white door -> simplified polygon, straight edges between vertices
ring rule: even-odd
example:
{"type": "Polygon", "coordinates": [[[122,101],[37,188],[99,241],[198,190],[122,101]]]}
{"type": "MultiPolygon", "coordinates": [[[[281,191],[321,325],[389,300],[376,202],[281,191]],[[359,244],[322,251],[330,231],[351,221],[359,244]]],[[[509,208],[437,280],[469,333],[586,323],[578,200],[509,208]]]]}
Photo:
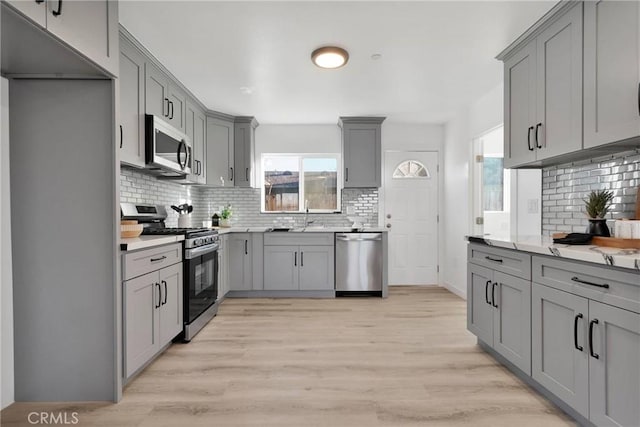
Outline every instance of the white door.
{"type": "Polygon", "coordinates": [[[438,284],[438,152],[402,152],[386,151],[385,156],[385,204],[384,223],[389,232],[389,285],[423,285],[438,284]]]}

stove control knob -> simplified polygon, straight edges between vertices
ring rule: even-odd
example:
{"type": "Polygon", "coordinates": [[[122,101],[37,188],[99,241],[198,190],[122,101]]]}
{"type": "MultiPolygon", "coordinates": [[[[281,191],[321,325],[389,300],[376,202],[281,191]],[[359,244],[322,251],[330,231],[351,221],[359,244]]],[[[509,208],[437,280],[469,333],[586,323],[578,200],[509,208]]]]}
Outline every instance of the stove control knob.
{"type": "Polygon", "coordinates": [[[194,239],[193,243],[195,246],[199,246],[201,243],[201,239],[194,239]]]}

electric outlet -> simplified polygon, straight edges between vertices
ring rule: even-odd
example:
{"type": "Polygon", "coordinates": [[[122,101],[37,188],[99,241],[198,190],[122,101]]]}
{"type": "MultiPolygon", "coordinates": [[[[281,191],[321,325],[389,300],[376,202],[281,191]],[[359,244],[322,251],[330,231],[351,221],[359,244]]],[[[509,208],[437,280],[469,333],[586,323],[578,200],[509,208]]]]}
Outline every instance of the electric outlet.
{"type": "Polygon", "coordinates": [[[354,215],[355,213],[355,207],[353,206],[347,206],[347,215],[354,215]]]}
{"type": "Polygon", "coordinates": [[[527,210],[529,214],[535,214],[539,212],[539,203],[538,199],[528,199],[527,204],[527,210]]]}

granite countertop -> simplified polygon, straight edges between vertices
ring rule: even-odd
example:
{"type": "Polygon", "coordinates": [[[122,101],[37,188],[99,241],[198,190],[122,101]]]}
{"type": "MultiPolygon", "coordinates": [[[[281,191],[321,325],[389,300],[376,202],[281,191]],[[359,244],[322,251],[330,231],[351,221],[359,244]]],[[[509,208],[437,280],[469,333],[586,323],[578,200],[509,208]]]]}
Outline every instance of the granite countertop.
{"type": "Polygon", "coordinates": [[[120,243],[120,249],[123,251],[129,251],[153,247],[183,241],[185,236],[181,235],[157,236],[153,235],[144,235],[134,238],[121,238],[120,243]]]}
{"type": "MultiPolygon", "coordinates": [[[[324,227],[310,226],[305,228],[301,227],[295,227],[288,231],[290,233],[297,233],[301,232],[310,233],[325,233],[348,232],[352,232],[352,227],[324,227]]],[[[232,233],[247,232],[271,232],[273,228],[269,227],[234,226],[229,228],[221,227],[213,227],[211,228],[217,230],[220,235],[232,233]]],[[[377,227],[366,227],[358,231],[361,232],[387,232],[387,228],[377,227]]]]}
{"type": "Polygon", "coordinates": [[[474,243],[479,243],[502,248],[513,249],[527,252],[601,264],[640,271],[640,249],[625,249],[592,245],[575,245],[559,244],[553,243],[553,239],[548,236],[512,236],[508,238],[485,236],[465,236],[468,241],[474,243]]]}

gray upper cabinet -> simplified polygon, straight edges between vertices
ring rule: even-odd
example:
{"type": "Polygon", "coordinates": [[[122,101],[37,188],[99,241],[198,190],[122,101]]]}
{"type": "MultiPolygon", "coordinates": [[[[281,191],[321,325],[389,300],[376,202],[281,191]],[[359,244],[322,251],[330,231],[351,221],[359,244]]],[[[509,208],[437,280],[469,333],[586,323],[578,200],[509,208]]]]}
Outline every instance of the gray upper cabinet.
{"type": "Polygon", "coordinates": [[[144,116],[144,68],[145,60],[142,54],[125,39],[121,37],[120,44],[120,60],[119,65],[120,69],[118,82],[119,86],[119,115],[120,119],[118,140],[120,148],[120,159],[122,163],[138,167],[144,167],[145,163],[144,116]]]}
{"type": "Polygon", "coordinates": [[[234,185],[237,187],[256,187],[256,179],[254,167],[255,137],[255,129],[259,123],[252,117],[238,117],[235,119],[234,134],[234,185]]]}
{"type": "Polygon", "coordinates": [[[514,167],[537,164],[542,161],[580,150],[582,146],[582,4],[578,3],[548,26],[535,37],[521,47],[504,58],[505,92],[504,104],[505,112],[505,167],[514,167]]]}
{"type": "Polygon", "coordinates": [[[184,132],[186,129],[186,111],[187,97],[185,93],[174,85],[170,83],[169,86],[169,115],[167,118],[168,122],[176,128],[184,132]]]}
{"type": "Polygon", "coordinates": [[[252,257],[253,249],[251,233],[235,233],[230,235],[228,243],[229,263],[229,268],[228,272],[229,278],[229,290],[234,291],[247,291],[252,290],[253,284],[253,266],[252,257]]]}
{"type": "Polygon", "coordinates": [[[169,78],[148,60],[145,65],[145,110],[146,114],[153,115],[163,118],[169,122],[171,111],[169,101],[169,78]]]}
{"type": "Polygon", "coordinates": [[[234,187],[235,172],[234,161],[234,126],[233,117],[215,117],[208,115],[206,118],[206,182],[207,186],[234,187]]]}
{"type": "Polygon", "coordinates": [[[587,328],[589,315],[589,305],[587,299],[535,283],[532,283],[532,377],[543,386],[585,417],[589,417],[589,370],[587,328]]]}
{"type": "Polygon", "coordinates": [[[590,421],[599,426],[640,426],[640,315],[594,301],[589,301],[590,326],[592,322],[593,346],[592,353],[589,358],[589,395],[590,399],[589,414],[590,421]]]}
{"type": "Polygon", "coordinates": [[[610,1],[588,1],[584,3],[584,147],[589,148],[640,136],[640,4],[636,1],[610,1]]]}
{"type": "Polygon", "coordinates": [[[31,1],[11,0],[6,2],[19,12],[41,27],[111,74],[118,75],[118,2],[109,0],[73,1],[49,0],[41,2],[31,1]]]}
{"type": "Polygon", "coordinates": [[[190,177],[191,181],[197,184],[206,184],[206,118],[204,113],[194,102],[189,99],[187,99],[186,110],[185,133],[190,137],[192,144],[192,173],[190,177]]]}
{"type": "Polygon", "coordinates": [[[505,146],[504,157],[505,169],[518,165],[533,162],[536,158],[536,147],[533,132],[535,128],[534,124],[536,119],[536,57],[537,51],[535,43],[530,43],[504,62],[504,76],[505,80],[504,89],[504,128],[505,146]]]}
{"type": "Polygon", "coordinates": [[[381,117],[341,117],[339,123],[342,130],[342,138],[343,160],[344,165],[343,172],[344,188],[363,188],[372,187],[379,188],[381,184],[381,171],[382,167],[381,152],[381,125],[385,118],[381,117]]]}
{"type": "Polygon", "coordinates": [[[532,135],[536,143],[536,155],[538,160],[552,158],[582,149],[582,6],[580,2],[540,34],[537,38],[537,71],[536,75],[537,87],[537,118],[532,135]]]}

